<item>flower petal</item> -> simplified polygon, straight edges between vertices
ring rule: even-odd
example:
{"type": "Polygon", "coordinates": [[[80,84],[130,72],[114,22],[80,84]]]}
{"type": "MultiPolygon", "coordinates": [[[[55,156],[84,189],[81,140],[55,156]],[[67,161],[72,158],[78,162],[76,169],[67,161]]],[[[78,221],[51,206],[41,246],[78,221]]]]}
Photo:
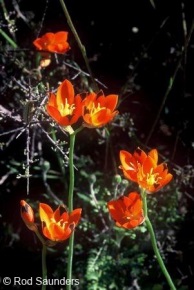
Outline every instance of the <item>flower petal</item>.
{"type": "Polygon", "coordinates": [[[81,217],[82,209],[83,208],[78,208],[74,210],[69,214],[69,220],[68,222],[69,224],[74,223],[75,225],[75,227],[78,223],[81,217]]]}
{"type": "Polygon", "coordinates": [[[73,86],[70,81],[68,81],[67,79],[62,82],[57,91],[57,95],[56,100],[58,108],[60,109],[61,105],[62,104],[66,104],[66,102],[71,105],[74,103],[74,90],[73,86]]]}
{"type": "Polygon", "coordinates": [[[117,105],[118,101],[118,95],[111,94],[113,95],[109,95],[105,97],[104,95],[99,97],[97,100],[97,102],[101,104],[101,107],[105,107],[111,110],[112,111],[114,111],[117,105]]]}
{"type": "Polygon", "coordinates": [[[47,228],[51,222],[51,218],[53,218],[53,213],[54,215],[52,208],[48,205],[44,203],[40,203],[39,206],[39,213],[41,222],[44,222],[46,224],[47,228]]]}
{"type": "Polygon", "coordinates": [[[135,192],[132,192],[127,195],[129,196],[123,196],[119,198],[116,200],[109,201],[107,204],[108,209],[111,216],[115,221],[117,226],[122,227],[128,229],[134,228],[135,227],[142,223],[144,220],[143,210],[143,206],[141,198],[139,193],[135,192]]]}

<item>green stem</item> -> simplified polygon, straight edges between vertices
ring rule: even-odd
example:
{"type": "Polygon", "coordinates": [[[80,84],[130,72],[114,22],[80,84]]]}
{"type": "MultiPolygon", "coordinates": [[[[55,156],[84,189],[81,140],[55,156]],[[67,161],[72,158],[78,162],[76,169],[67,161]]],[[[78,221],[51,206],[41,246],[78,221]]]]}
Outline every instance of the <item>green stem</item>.
{"type": "MultiPolygon", "coordinates": [[[[47,279],[47,270],[46,259],[46,255],[47,249],[46,242],[39,232],[38,230],[39,229],[35,230],[35,233],[40,241],[41,241],[42,245],[42,279],[47,279]]],[[[46,285],[43,285],[42,283],[42,290],[46,290],[46,285]]]]}
{"type": "MultiPolygon", "coordinates": [[[[74,154],[74,149],[76,132],[72,133],[74,134],[70,134],[70,142],[69,161],[69,173],[70,177],[69,184],[68,206],[69,213],[73,211],[73,201],[74,183],[74,158],[73,160],[74,154]]],[[[71,281],[72,277],[72,268],[73,258],[74,240],[74,232],[73,232],[69,240],[68,260],[67,269],[67,279],[71,279],[68,281],[71,281]]],[[[67,290],[71,290],[71,282],[68,286],[67,284],[67,290]]]]}
{"type": "Polygon", "coordinates": [[[74,174],[74,159],[73,161],[74,154],[75,136],[76,136],[75,132],[72,134],[70,134],[70,143],[69,160],[69,176],[70,174],[69,187],[68,204],[69,213],[70,212],[72,212],[73,208],[73,200],[74,182],[75,179],[74,174]]]}
{"type": "Polygon", "coordinates": [[[153,249],[160,267],[164,275],[165,276],[169,286],[171,290],[176,290],[176,288],[168,272],[161,256],[158,248],[156,239],[154,231],[151,223],[148,216],[147,203],[147,198],[146,200],[147,195],[145,191],[142,190],[143,207],[145,219],[145,222],[148,230],[150,234],[151,241],[153,249]]]}
{"type": "Polygon", "coordinates": [[[0,27],[0,33],[7,41],[14,49],[18,48],[17,44],[3,31],[0,27]]]}
{"type": "Polygon", "coordinates": [[[72,21],[66,6],[63,0],[60,0],[60,3],[61,5],[67,20],[67,22],[77,42],[81,52],[86,65],[88,71],[90,75],[94,88],[94,89],[98,90],[98,86],[94,79],[92,71],[90,67],[86,52],[85,46],[83,45],[75,28],[72,21]]]}
{"type": "MultiPolygon", "coordinates": [[[[42,277],[43,281],[45,279],[47,279],[47,271],[46,260],[46,256],[47,248],[45,244],[43,244],[42,253],[42,277]]],[[[46,290],[46,284],[45,286],[43,282],[42,286],[42,290],[46,290]]]]}
{"type": "Polygon", "coordinates": [[[35,233],[41,242],[43,246],[44,245],[46,244],[46,243],[44,239],[41,235],[37,229],[35,232],[35,233]]]}

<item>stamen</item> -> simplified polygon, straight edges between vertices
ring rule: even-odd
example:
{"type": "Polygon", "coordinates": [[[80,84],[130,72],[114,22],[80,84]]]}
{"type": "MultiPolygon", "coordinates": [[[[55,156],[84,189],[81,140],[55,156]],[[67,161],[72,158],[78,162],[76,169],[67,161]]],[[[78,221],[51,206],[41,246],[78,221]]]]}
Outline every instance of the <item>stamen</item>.
{"type": "Polygon", "coordinates": [[[65,104],[61,103],[60,106],[59,110],[62,116],[72,115],[75,108],[75,104],[70,104],[72,105],[68,104],[68,102],[66,98],[65,100],[65,104]]]}
{"type": "Polygon", "coordinates": [[[162,177],[158,176],[160,174],[158,173],[153,173],[153,169],[152,167],[149,173],[147,173],[147,175],[146,180],[148,185],[155,185],[153,186],[157,185],[158,186],[162,177]]]}

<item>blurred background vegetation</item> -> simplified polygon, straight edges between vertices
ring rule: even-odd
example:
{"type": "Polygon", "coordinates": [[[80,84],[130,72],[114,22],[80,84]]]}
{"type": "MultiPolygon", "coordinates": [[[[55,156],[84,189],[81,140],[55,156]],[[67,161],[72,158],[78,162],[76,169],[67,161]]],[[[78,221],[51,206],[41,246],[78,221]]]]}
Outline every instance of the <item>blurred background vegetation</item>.
{"type": "MultiPolygon", "coordinates": [[[[73,276],[81,281],[77,289],[110,290],[164,290],[168,287],[154,257],[148,234],[144,224],[132,231],[126,231],[115,227],[107,212],[106,202],[116,197],[138,188],[124,179],[119,169],[119,149],[132,151],[138,146],[147,151],[151,148],[157,148],[160,154],[160,161],[168,162],[169,170],[174,176],[173,181],[161,191],[148,197],[149,214],[154,226],[164,260],[178,290],[194,290],[194,284],[194,230],[194,197],[193,193],[194,161],[194,129],[193,107],[194,89],[193,82],[194,68],[193,55],[194,43],[193,30],[194,15],[191,8],[191,1],[139,1],[123,1],[117,2],[91,1],[66,0],[66,4],[78,33],[86,49],[91,68],[100,88],[106,94],[118,94],[120,100],[118,109],[120,113],[114,121],[105,128],[95,130],[85,129],[77,135],[75,150],[76,181],[74,206],[83,208],[82,220],[76,230],[73,276]]],[[[72,81],[77,93],[91,88],[91,80],[86,69],[80,50],[68,25],[59,1],[53,0],[0,0],[0,142],[0,276],[41,277],[41,246],[34,235],[26,228],[21,219],[19,202],[22,198],[28,201],[37,213],[38,202],[45,202],[56,208],[60,200],[67,204],[68,176],[68,138],[46,114],[44,109],[48,88],[54,90],[58,87],[59,82],[67,78],[72,81]],[[47,32],[56,32],[61,30],[69,31],[69,41],[72,49],[65,55],[52,55],[52,63],[42,71],[38,69],[39,55],[32,44],[33,40],[47,32]]],[[[68,241],[49,249],[47,258],[48,266],[48,277],[61,278],[65,276],[68,241]]],[[[0,282],[0,289],[6,288],[0,282]]]]}

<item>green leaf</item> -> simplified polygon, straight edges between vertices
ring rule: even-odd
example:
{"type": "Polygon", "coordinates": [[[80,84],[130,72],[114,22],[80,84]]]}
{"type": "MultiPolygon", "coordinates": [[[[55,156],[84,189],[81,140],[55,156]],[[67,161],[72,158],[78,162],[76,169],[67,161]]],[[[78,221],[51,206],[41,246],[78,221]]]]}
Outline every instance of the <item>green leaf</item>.
{"type": "Polygon", "coordinates": [[[79,193],[76,194],[83,200],[89,203],[91,203],[91,198],[89,197],[85,194],[79,193]]]}

